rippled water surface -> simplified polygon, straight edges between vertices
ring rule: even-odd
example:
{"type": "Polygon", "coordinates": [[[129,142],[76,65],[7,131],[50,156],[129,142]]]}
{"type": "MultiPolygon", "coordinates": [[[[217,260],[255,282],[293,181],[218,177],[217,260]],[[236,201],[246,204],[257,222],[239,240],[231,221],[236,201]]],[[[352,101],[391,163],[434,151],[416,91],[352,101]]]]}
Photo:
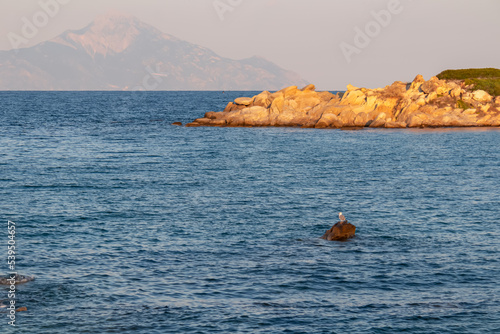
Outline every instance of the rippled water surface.
{"type": "MultiPolygon", "coordinates": [[[[0,183],[1,243],[7,245],[7,219],[17,222],[17,271],[36,276],[36,280],[17,287],[17,306],[26,306],[29,311],[16,314],[16,332],[8,326],[5,314],[0,316],[1,333],[442,333],[500,333],[500,131],[496,129],[428,130],[369,130],[353,131],[271,128],[190,128],[170,126],[173,121],[187,122],[212,110],[220,110],[235,97],[254,94],[237,92],[84,93],[4,92],[0,94],[0,183]],[[328,242],[317,238],[334,224],[339,210],[357,227],[357,237],[347,242],[328,242]]],[[[1,250],[0,273],[7,273],[5,245],[1,250]]],[[[7,301],[7,288],[0,288],[2,303],[7,301]]]]}

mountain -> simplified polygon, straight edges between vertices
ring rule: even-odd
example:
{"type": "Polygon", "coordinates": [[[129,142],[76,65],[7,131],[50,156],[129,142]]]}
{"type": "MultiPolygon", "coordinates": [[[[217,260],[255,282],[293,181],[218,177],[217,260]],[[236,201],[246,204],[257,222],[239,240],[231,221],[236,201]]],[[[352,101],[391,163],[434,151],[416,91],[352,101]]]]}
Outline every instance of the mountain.
{"type": "Polygon", "coordinates": [[[264,90],[277,90],[290,85],[306,85],[307,83],[294,73],[283,69],[271,62],[259,57],[254,57],[242,60],[233,60],[219,56],[209,49],[179,39],[164,33],[132,16],[112,14],[97,18],[88,26],[78,31],[68,31],[53,39],[29,48],[0,52],[0,90],[264,90]]]}

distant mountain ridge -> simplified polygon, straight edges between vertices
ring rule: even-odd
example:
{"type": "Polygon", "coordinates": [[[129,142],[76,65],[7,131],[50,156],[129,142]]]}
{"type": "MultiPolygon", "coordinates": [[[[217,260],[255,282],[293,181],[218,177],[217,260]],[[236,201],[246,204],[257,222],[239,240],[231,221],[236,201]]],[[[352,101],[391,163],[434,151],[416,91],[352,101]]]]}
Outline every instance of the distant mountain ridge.
{"type": "Polygon", "coordinates": [[[53,39],[29,48],[9,51],[0,51],[0,90],[277,90],[290,85],[304,85],[308,84],[300,76],[260,57],[236,60],[221,57],[207,48],[190,43],[164,33],[132,16],[112,14],[96,18],[89,26],[80,30],[68,31],[53,39]]]}

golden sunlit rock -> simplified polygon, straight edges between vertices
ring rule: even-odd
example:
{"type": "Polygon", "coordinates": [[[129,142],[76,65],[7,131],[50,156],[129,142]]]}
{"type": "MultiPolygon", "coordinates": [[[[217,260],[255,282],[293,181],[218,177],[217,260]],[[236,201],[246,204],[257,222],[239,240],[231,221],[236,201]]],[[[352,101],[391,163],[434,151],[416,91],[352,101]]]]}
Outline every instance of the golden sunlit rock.
{"type": "Polygon", "coordinates": [[[315,85],[309,85],[299,90],[295,85],[273,93],[265,91],[254,97],[239,98],[229,103],[223,112],[211,112],[187,125],[190,126],[266,126],[324,128],[362,127],[383,128],[500,126],[500,97],[494,97],[482,90],[476,90],[456,80],[440,80],[436,76],[427,81],[418,74],[412,83],[407,83],[398,81],[384,88],[374,89],[358,88],[349,84],[342,97],[328,92],[315,92],[315,85]]]}

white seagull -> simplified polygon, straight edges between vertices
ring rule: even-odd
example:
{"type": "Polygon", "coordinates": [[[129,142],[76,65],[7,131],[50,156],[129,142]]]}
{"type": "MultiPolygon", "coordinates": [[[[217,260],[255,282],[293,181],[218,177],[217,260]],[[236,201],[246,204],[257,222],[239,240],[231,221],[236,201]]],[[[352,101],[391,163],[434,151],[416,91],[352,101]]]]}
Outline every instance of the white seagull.
{"type": "Polygon", "coordinates": [[[343,212],[339,212],[339,219],[341,223],[345,222],[347,221],[345,217],[342,213],[343,212]]]}

